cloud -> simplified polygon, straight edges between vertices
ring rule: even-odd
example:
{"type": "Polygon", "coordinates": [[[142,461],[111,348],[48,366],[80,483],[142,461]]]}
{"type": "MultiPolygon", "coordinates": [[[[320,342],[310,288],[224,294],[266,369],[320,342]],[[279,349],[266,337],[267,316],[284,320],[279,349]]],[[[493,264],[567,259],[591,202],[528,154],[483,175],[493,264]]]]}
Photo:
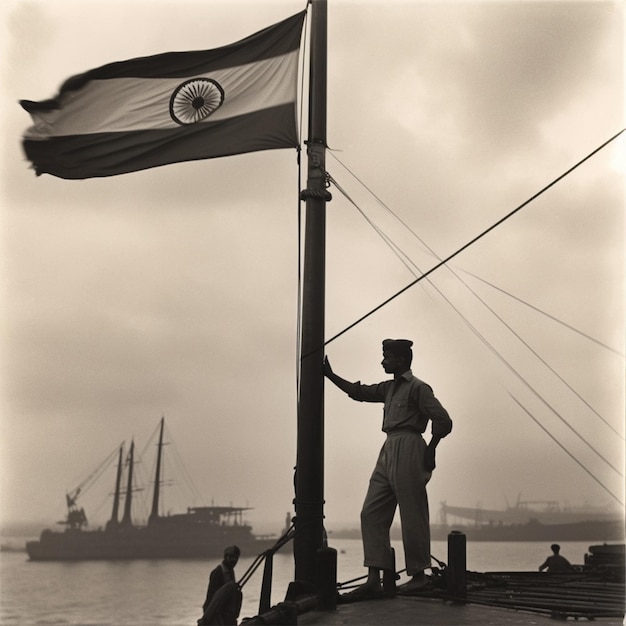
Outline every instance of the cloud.
{"type": "MultiPolygon", "coordinates": [[[[250,501],[256,519],[281,519],[291,504],[295,453],[298,214],[296,153],[280,151],[175,165],[108,179],[69,182],[32,174],[18,144],[28,116],[14,104],[1,110],[6,137],[2,163],[3,289],[3,455],[10,470],[3,472],[3,515],[47,516],[82,469],[132,435],[144,440],[162,414],[206,497],[220,503],[250,501]],[[35,490],[42,495],[26,505],[22,494],[35,490]],[[226,467],[233,470],[229,480],[217,480],[226,467]]],[[[611,3],[369,3],[330,3],[328,138],[335,155],[438,255],[447,256],[531,196],[622,126],[621,22],[611,3]]],[[[439,473],[431,487],[432,503],[503,505],[503,495],[576,500],[580,492],[601,503],[608,495],[578,469],[509,399],[514,390],[591,466],[595,461],[562,434],[554,419],[467,327],[463,316],[562,409],[576,427],[596,423],[467,289],[443,268],[326,347],[338,373],[367,382],[380,380],[380,339],[407,335],[417,342],[415,372],[431,384],[456,421],[454,434],[442,444],[439,473]]],[[[608,343],[619,346],[623,337],[623,174],[611,166],[612,152],[606,150],[454,260],[454,265],[469,270],[608,343]]],[[[114,60],[172,49],[197,49],[233,41],[303,7],[289,2],[247,12],[193,1],[182,11],[135,1],[119,11],[95,1],[88,5],[18,3],[7,12],[9,64],[3,69],[8,100],[48,98],[68,75],[114,60]]],[[[415,278],[339,189],[334,188],[327,210],[327,337],[341,330],[415,278]]],[[[567,376],[618,430],[622,427],[623,360],[563,331],[518,302],[478,282],[468,280],[486,302],[567,376]]],[[[365,485],[381,440],[379,407],[363,407],[331,388],[325,392],[328,520],[356,520],[365,485]]],[[[365,213],[415,265],[416,275],[438,261],[329,154],[326,167],[365,213]]],[[[619,464],[621,447],[598,426],[596,445],[619,464]]],[[[623,483],[608,469],[601,476],[616,493],[623,483]]]]}

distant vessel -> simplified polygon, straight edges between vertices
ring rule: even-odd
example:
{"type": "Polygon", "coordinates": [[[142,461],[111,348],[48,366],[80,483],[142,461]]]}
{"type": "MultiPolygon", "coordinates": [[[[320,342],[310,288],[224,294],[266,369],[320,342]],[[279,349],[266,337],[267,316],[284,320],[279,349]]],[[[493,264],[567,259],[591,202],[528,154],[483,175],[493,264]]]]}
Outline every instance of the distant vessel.
{"type": "Polygon", "coordinates": [[[624,520],[622,516],[603,507],[563,507],[556,501],[525,501],[518,498],[516,504],[500,510],[494,509],[485,509],[480,506],[472,507],[449,506],[445,502],[441,504],[440,515],[440,523],[432,526],[431,532],[434,539],[444,539],[451,530],[459,530],[465,533],[469,540],[480,541],[549,541],[624,540],[624,520]]]}
{"type": "Polygon", "coordinates": [[[507,542],[540,541],[552,542],[557,541],[624,541],[624,524],[623,520],[614,519],[603,521],[585,521],[568,523],[546,524],[533,520],[524,523],[514,524],[483,524],[479,525],[463,524],[445,525],[437,524],[431,525],[431,539],[442,541],[447,540],[448,534],[453,531],[463,532],[469,541],[498,541],[507,542]]]}
{"type": "Polygon", "coordinates": [[[555,500],[538,501],[522,500],[519,496],[514,506],[508,506],[504,509],[485,509],[479,505],[472,507],[449,506],[446,502],[441,503],[440,514],[440,520],[442,524],[447,525],[450,518],[459,518],[465,520],[471,520],[475,525],[490,524],[523,524],[533,521],[543,524],[564,524],[588,522],[606,522],[617,521],[620,516],[605,507],[587,507],[583,506],[575,507],[563,507],[555,500]]]}
{"type": "MultiPolygon", "coordinates": [[[[457,531],[464,533],[469,541],[503,541],[507,542],[528,541],[624,541],[624,517],[618,513],[609,511],[603,507],[563,507],[556,501],[524,501],[519,498],[514,506],[508,506],[504,509],[485,509],[480,506],[472,507],[449,506],[444,502],[440,504],[439,523],[431,524],[431,539],[437,541],[446,541],[450,532],[457,531]]],[[[361,539],[360,530],[356,529],[332,531],[334,537],[361,539]]],[[[397,540],[401,539],[401,529],[394,525],[391,530],[391,537],[397,540]]]]}
{"type": "Polygon", "coordinates": [[[26,542],[26,550],[30,559],[36,561],[117,560],[125,559],[208,558],[221,557],[226,546],[237,544],[245,555],[258,554],[273,546],[277,539],[257,537],[252,534],[252,528],[243,521],[243,512],[250,509],[246,507],[207,506],[188,508],[186,513],[163,516],[158,514],[160,496],[164,419],[161,419],[151,513],[145,526],[134,525],[131,518],[134,449],[134,442],[130,447],[127,466],[127,485],[122,519],[118,520],[121,497],[121,484],[123,472],[123,451],[120,447],[112,513],[104,529],[86,530],[87,518],[83,508],[78,508],[76,501],[80,488],[73,493],[66,495],[68,510],[67,519],[60,523],[67,525],[65,531],[43,530],[39,540],[26,542]]]}

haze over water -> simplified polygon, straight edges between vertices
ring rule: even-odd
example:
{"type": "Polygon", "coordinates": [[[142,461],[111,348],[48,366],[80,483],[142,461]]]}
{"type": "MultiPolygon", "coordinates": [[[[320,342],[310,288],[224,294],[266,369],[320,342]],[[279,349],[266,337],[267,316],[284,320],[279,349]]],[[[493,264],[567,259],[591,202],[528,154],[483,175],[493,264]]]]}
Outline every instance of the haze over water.
{"type": "MultiPolygon", "coordinates": [[[[78,624],[82,626],[194,626],[200,615],[210,571],[219,561],[156,561],[49,563],[27,562],[24,553],[3,553],[0,562],[1,591],[0,622],[4,626],[14,626],[54,624],[78,624]]],[[[500,543],[467,543],[467,566],[472,571],[535,570],[550,553],[549,546],[542,542],[500,543]]],[[[330,545],[338,550],[338,581],[342,582],[363,575],[361,544],[358,540],[331,540],[330,545]]],[[[293,576],[293,557],[288,554],[277,554],[274,565],[273,605],[283,600],[287,587],[293,576]]],[[[262,566],[243,590],[244,601],[240,619],[257,614],[262,572],[262,566]]],[[[562,542],[562,554],[574,563],[581,564],[589,542],[562,542]]],[[[431,554],[439,560],[447,562],[447,543],[433,542],[431,554]]],[[[235,570],[240,578],[253,559],[245,554],[235,570]]],[[[401,544],[394,542],[398,560],[398,569],[402,567],[401,544]]]]}

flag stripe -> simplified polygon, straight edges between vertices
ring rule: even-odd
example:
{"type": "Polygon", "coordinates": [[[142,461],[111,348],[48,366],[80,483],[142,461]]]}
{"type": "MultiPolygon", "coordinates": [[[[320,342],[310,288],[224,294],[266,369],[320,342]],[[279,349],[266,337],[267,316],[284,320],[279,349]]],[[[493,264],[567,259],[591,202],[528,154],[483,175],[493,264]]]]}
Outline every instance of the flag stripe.
{"type": "Polygon", "coordinates": [[[298,139],[295,130],[295,105],[291,103],[220,121],[181,127],[174,133],[170,130],[147,130],[124,133],[108,133],[59,137],[43,141],[24,140],[24,147],[27,157],[36,164],[38,174],[48,173],[66,179],[79,179],[110,176],[178,162],[220,157],[255,151],[298,146],[298,139]]]}
{"type": "Polygon", "coordinates": [[[299,46],[305,13],[304,11],[234,44],[212,50],[170,53],[109,64],[69,79],[63,84],[56,98],[41,102],[21,101],[22,106],[31,114],[34,124],[24,135],[23,148],[38,174],[46,173],[69,179],[109,176],[177,162],[217,157],[262,150],[297,146],[296,107],[299,46]]]}
{"type": "MultiPolygon", "coordinates": [[[[53,136],[154,129],[176,129],[179,125],[170,114],[170,101],[174,92],[181,84],[181,78],[119,78],[107,80],[97,80],[90,83],[89,88],[65,93],[59,98],[61,109],[30,112],[35,124],[25,132],[25,139],[46,139],[53,136]]],[[[296,50],[287,55],[233,68],[228,68],[193,77],[211,79],[217,82],[223,90],[223,105],[208,117],[197,123],[206,123],[242,115],[258,109],[282,105],[296,100],[296,86],[293,78],[297,71],[298,55],[296,50]]]]}
{"type": "MultiPolygon", "coordinates": [[[[303,11],[279,23],[264,29],[234,44],[211,50],[180,52],[171,52],[112,63],[69,78],[62,86],[58,98],[66,92],[83,88],[89,81],[119,78],[183,78],[204,74],[226,68],[239,66],[282,55],[299,49],[302,25],[307,11],[303,11]]],[[[37,102],[23,100],[23,106],[30,112],[43,108],[49,108],[54,105],[56,99],[37,102]]]]}

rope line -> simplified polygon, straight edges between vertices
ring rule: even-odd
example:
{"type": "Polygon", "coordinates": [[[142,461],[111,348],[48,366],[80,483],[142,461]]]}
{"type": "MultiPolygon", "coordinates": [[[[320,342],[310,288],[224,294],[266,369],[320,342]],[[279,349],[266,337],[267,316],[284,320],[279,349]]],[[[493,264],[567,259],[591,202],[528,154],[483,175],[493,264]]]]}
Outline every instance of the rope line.
{"type": "Polygon", "coordinates": [[[97,481],[102,474],[110,465],[115,457],[119,454],[120,444],[115,447],[86,478],[82,480],[79,484],[73,491],[76,491],[76,498],[80,495],[84,495],[97,481]]]}
{"type": "MultiPolygon", "coordinates": [[[[462,268],[458,267],[458,270],[478,280],[509,297],[530,308],[540,314],[576,333],[601,347],[622,357],[626,356],[624,353],[604,343],[592,336],[569,324],[549,313],[479,276],[462,268]]],[[[432,252],[428,246],[410,226],[401,218],[358,176],[331,150],[330,154],[343,168],[347,170],[350,174],[378,203],[412,235],[413,235],[420,244],[425,247],[430,254],[439,261],[442,258],[432,252]]],[[[350,202],[356,206],[352,199],[342,192],[350,202]]],[[[357,206],[357,209],[364,215],[363,211],[357,206]]],[[[380,232],[378,228],[374,226],[376,232],[380,232]]],[[[399,258],[402,255],[396,254],[399,258]]],[[[368,218],[367,222],[372,222],[368,218]]],[[[408,256],[401,252],[403,256],[408,256]]]]}
{"type": "Polygon", "coordinates": [[[473,273],[463,269],[458,268],[464,273],[480,281],[494,289],[515,300],[572,331],[594,343],[619,356],[624,357],[624,353],[604,343],[590,335],[563,321],[543,310],[525,301],[517,296],[473,273]]]}
{"type": "MultiPolygon", "coordinates": [[[[305,54],[301,54],[301,75],[300,94],[299,129],[299,142],[297,148],[297,259],[297,272],[296,333],[296,361],[295,365],[296,377],[296,398],[299,398],[300,392],[300,376],[302,317],[302,254],[303,250],[302,239],[302,206],[300,200],[302,189],[302,141],[304,121],[304,106],[303,108],[305,88],[304,84],[305,66],[305,54]]],[[[308,8],[311,0],[307,0],[306,5],[307,11],[305,15],[303,27],[303,36],[302,49],[306,50],[308,43],[307,33],[308,33],[307,25],[309,17],[308,8]]]]}
{"type": "MultiPolygon", "coordinates": [[[[590,410],[615,434],[622,440],[625,438],[577,391],[524,339],[490,306],[468,285],[458,275],[451,267],[446,268],[496,317],[531,353],[534,356],[590,410]]],[[[564,420],[563,421],[586,443],[585,439],[564,420]]],[[[622,475],[617,468],[613,467],[602,455],[598,455],[616,471],[622,475]]]]}
{"type": "Polygon", "coordinates": [[[300,372],[301,350],[302,320],[302,300],[303,296],[302,283],[302,254],[303,250],[302,241],[302,206],[299,200],[302,186],[301,181],[301,149],[298,148],[297,164],[298,168],[297,223],[297,298],[296,306],[297,308],[296,321],[296,361],[295,365],[296,377],[296,398],[299,398],[300,392],[300,372]]]}
{"type": "Polygon", "coordinates": [[[614,499],[621,505],[624,506],[624,503],[616,496],[588,469],[570,452],[547,430],[539,420],[535,418],[529,410],[514,396],[509,392],[510,396],[546,434],[588,474],[614,499]]]}
{"type": "MultiPolygon", "coordinates": [[[[164,424],[164,434],[167,438],[171,448],[170,447],[171,454],[168,455],[177,465],[178,472],[187,487],[191,493],[194,500],[200,503],[204,503],[205,499],[200,490],[195,483],[185,464],[184,460],[173,437],[170,432],[167,424],[164,424]]],[[[164,462],[163,469],[163,475],[165,476],[167,469],[164,462]]],[[[165,503],[165,498],[162,498],[161,503],[163,507],[165,503]]],[[[165,461],[165,456],[162,460],[165,461]]]]}
{"type": "MultiPolygon", "coordinates": [[[[461,318],[475,335],[516,375],[566,426],[612,469],[621,476],[624,476],[619,469],[613,465],[597,450],[582,437],[541,395],[536,392],[530,384],[516,369],[512,367],[483,334],[466,319],[460,311],[429,278],[429,283],[461,318]]],[[[545,366],[608,427],[623,440],[623,436],[606,420],[553,368],[462,279],[457,273],[447,266],[448,270],[538,359],[545,366]]],[[[334,185],[359,212],[392,250],[410,272],[415,275],[405,258],[419,271],[419,267],[404,253],[380,230],[336,181],[330,178],[334,185]]],[[[432,249],[407,225],[370,189],[337,157],[333,154],[334,158],[371,193],[382,206],[411,232],[416,238],[436,259],[441,260],[432,249]]]]}
{"type": "Polygon", "coordinates": [[[238,588],[242,589],[244,585],[248,582],[254,573],[266,557],[275,553],[286,544],[293,539],[295,531],[295,521],[292,520],[292,523],[282,536],[278,539],[272,547],[256,556],[252,563],[241,577],[237,583],[238,588]]]}
{"type": "MultiPolygon", "coordinates": [[[[450,266],[446,266],[448,270],[491,313],[559,380],[617,436],[623,441],[625,437],[616,429],[584,398],[501,317],[450,266]]],[[[409,271],[416,276],[409,263],[420,273],[419,267],[384,234],[335,180],[330,178],[337,188],[359,212],[392,250],[409,271]]],[[[372,194],[383,208],[405,227],[434,258],[441,260],[439,256],[421,239],[417,233],[396,214],[371,190],[365,186],[353,172],[335,156],[334,158],[372,194]]],[[[618,352],[611,348],[552,316],[531,305],[469,272],[464,272],[478,279],[534,309],[565,326],[613,352],[618,352]]],[[[429,279],[429,283],[462,319],[477,336],[505,362],[504,359],[478,330],[470,324],[460,311],[429,279]]],[[[521,375],[511,368],[520,379],[521,375]]]]}
{"type": "MultiPolygon", "coordinates": [[[[560,381],[588,408],[611,430],[623,441],[624,437],[588,402],[518,333],[473,289],[449,266],[445,266],[450,273],[493,315],[510,332],[560,381]]],[[[482,334],[472,325],[468,321],[460,311],[429,278],[429,283],[435,289],[470,328],[485,343],[504,361],[504,358],[482,334]]],[[[373,223],[335,181],[331,179],[336,186],[357,209],[374,229],[395,252],[397,248],[385,234],[377,227],[373,223]]],[[[420,242],[438,261],[442,259],[415,233],[409,227],[409,230],[420,242]]],[[[414,276],[415,273],[404,259],[397,252],[396,254],[407,268],[414,276]]],[[[609,463],[605,458],[594,450],[605,462],[621,475],[620,471],[609,463]]],[[[518,377],[526,382],[516,369],[510,367],[518,377]]],[[[579,433],[565,422],[575,433],[580,438],[585,441],[579,433]]],[[[393,216],[398,217],[387,206],[386,208],[393,216]]],[[[419,267],[411,261],[412,265],[419,271],[419,267]]],[[[404,256],[410,261],[409,256],[399,251],[404,256]]]]}
{"type": "MultiPolygon", "coordinates": [[[[353,588],[355,583],[365,580],[368,576],[368,573],[342,582],[337,582],[337,587],[338,591],[340,591],[353,588]]],[[[431,553],[430,558],[436,562],[438,567],[444,570],[447,569],[447,564],[444,562],[438,559],[433,555],[431,553]]],[[[394,572],[396,576],[396,580],[400,578],[400,575],[406,572],[407,570],[405,567],[404,569],[398,570],[394,572]]],[[[433,569],[432,565],[431,567],[425,569],[433,569]]]]}
{"type": "Polygon", "coordinates": [[[394,242],[378,227],[375,224],[365,213],[343,188],[339,184],[333,177],[327,174],[328,179],[356,209],[378,235],[382,238],[385,243],[412,274],[415,276],[415,273],[410,266],[410,260],[408,255],[404,254],[394,242]]]}
{"type": "MultiPolygon", "coordinates": [[[[429,283],[447,303],[461,318],[466,325],[491,352],[568,428],[605,463],[619,475],[623,477],[622,472],[616,467],[599,451],[586,440],[540,393],[536,391],[527,379],[507,361],[500,351],[468,320],[454,304],[429,278],[429,283]]],[[[539,355],[530,346],[521,336],[517,333],[452,270],[449,266],[448,269],[513,335],[520,340],[525,347],[537,358],[585,404],[592,410],[594,409],[539,355]]],[[[621,437],[603,417],[596,413],[604,423],[621,437]]],[[[433,255],[432,250],[426,246],[433,255]]]]}
{"type": "Polygon", "coordinates": [[[598,147],[532,196],[454,252],[435,265],[419,277],[391,296],[341,331],[325,341],[324,346],[328,345],[359,324],[398,297],[425,278],[457,256],[514,215],[552,187],[608,145],[622,134],[626,129],[622,129],[616,134],[598,147]]]}

